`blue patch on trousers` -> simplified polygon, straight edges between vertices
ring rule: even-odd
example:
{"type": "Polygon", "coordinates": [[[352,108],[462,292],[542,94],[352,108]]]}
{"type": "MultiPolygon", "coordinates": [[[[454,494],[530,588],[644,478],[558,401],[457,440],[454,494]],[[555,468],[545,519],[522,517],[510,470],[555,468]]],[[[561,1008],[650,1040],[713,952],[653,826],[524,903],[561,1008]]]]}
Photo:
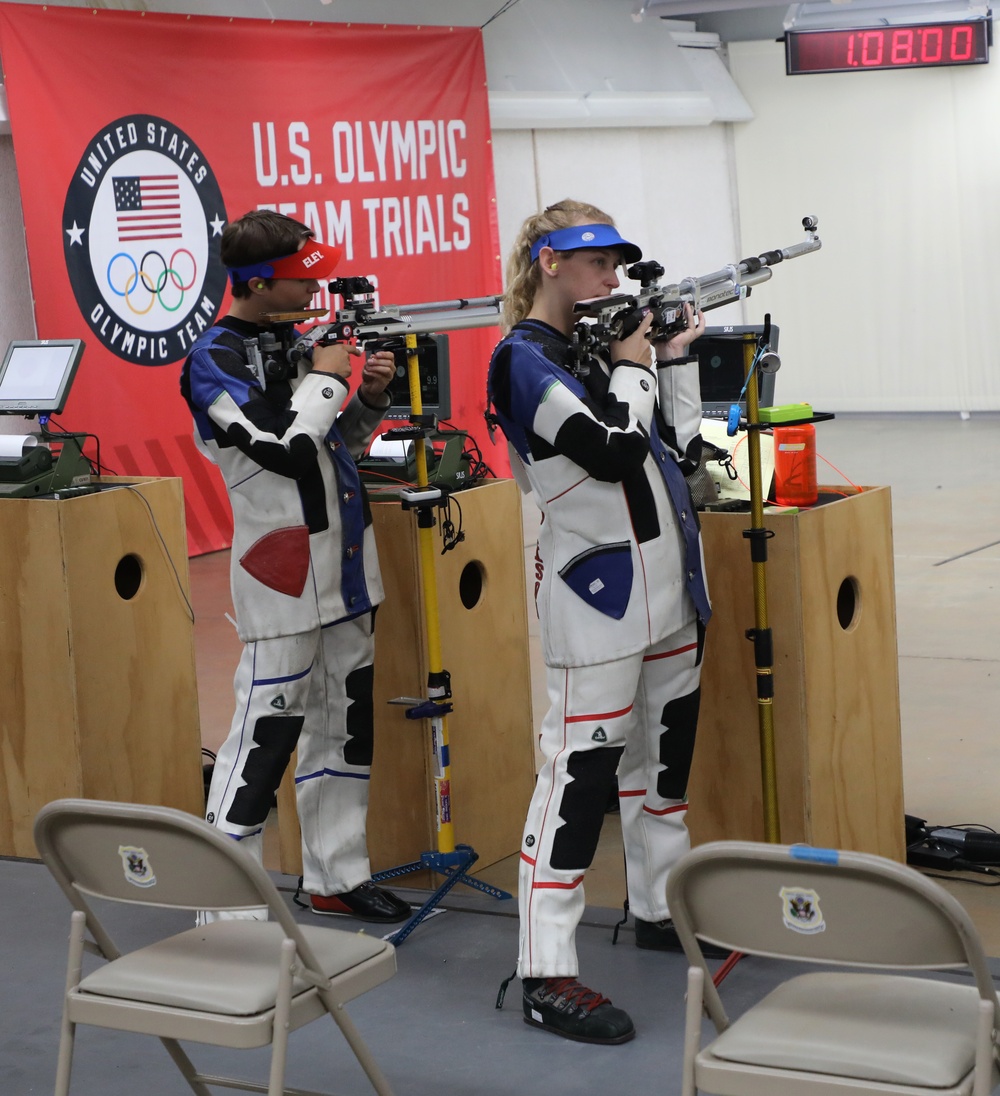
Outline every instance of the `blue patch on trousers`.
{"type": "Polygon", "coordinates": [[[627,610],[633,583],[633,568],[630,542],[620,542],[591,548],[573,558],[559,571],[559,575],[578,596],[602,614],[617,620],[621,619],[627,610]]]}

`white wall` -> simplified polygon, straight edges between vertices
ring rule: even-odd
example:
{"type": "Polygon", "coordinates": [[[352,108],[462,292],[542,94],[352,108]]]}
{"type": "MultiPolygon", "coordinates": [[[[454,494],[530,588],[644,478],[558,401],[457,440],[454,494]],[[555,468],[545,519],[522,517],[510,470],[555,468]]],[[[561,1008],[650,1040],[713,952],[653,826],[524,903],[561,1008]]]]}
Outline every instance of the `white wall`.
{"type": "Polygon", "coordinates": [[[778,402],[808,401],[821,410],[1000,410],[997,250],[1000,243],[1000,146],[995,123],[1000,114],[1000,65],[909,71],[882,71],[785,77],[783,46],[770,41],[731,44],[731,69],[756,118],[734,127],[742,246],[750,251],[785,245],[803,213],[818,214],[823,249],[777,269],[773,280],[746,304],[755,321],[768,309],[781,329],[782,368],[775,381],[778,402]]]}
{"type": "MultiPolygon", "coordinates": [[[[666,280],[708,273],[736,258],[735,206],[729,126],[717,125],[701,127],[570,130],[494,131],[493,144],[502,259],[504,263],[523,218],[566,196],[591,203],[613,215],[623,235],[642,246],[645,258],[655,258],[666,267],[666,280]]],[[[738,304],[711,313],[720,322],[742,322],[738,304]]]]}

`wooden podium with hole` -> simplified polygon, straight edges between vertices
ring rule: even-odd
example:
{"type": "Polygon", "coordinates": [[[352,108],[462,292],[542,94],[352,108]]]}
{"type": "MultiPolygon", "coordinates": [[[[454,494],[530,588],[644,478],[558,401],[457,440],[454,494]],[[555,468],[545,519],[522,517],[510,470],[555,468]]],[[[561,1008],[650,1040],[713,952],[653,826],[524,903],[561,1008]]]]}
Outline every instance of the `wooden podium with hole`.
{"type": "MultiPolygon", "coordinates": [[[[450,672],[454,709],[448,716],[451,769],[451,799],[456,843],[471,845],[479,857],[470,874],[519,851],[524,820],[535,777],[524,558],[520,492],[513,480],[492,480],[452,495],[452,521],[466,536],[455,548],[441,554],[440,511],[435,529],[435,562],[443,667],[450,672]]],[[[406,711],[417,700],[397,705],[396,698],[425,698],[428,672],[416,515],[393,500],[371,504],[386,599],[377,611],[374,695],[375,739],[368,817],[368,845],[373,873],[418,861],[423,852],[437,850],[430,745],[426,722],[407,718],[406,711]]],[[[300,833],[294,802],[293,764],[289,766],[278,794],[279,852],[282,872],[301,875],[300,833]]],[[[431,886],[432,873],[420,871],[401,878],[402,886],[431,886]]]]}
{"type": "MultiPolygon", "coordinates": [[[[837,498],[848,488],[820,488],[824,504],[797,513],[764,513],[765,525],[771,531],[766,568],[768,619],[774,642],[774,719],[780,841],[862,851],[905,861],[904,822],[890,489],[872,486],[837,498]]],[[[750,549],[742,531],[750,526],[750,514],[708,512],[700,515],[713,611],[707,634],[698,738],[689,791],[688,821],[694,843],[723,839],[765,840],[754,649],[745,634],[755,623],[750,549]]]]}
{"type": "Polygon", "coordinates": [[[78,797],[158,804],[204,814],[199,720],[182,487],[180,478],[125,480],[121,486],[68,499],[0,499],[0,660],[4,681],[0,721],[0,855],[36,857],[31,828],[37,811],[53,798],[78,797]]]}

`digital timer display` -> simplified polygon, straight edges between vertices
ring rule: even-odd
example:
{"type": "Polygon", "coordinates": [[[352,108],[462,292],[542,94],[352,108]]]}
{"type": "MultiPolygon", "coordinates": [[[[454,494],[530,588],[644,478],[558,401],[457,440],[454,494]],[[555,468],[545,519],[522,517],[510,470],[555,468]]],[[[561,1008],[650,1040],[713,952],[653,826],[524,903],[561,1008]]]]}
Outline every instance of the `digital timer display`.
{"type": "Polygon", "coordinates": [[[786,71],[788,75],[815,73],[860,71],[867,69],[895,69],[988,63],[990,36],[987,19],[960,22],[915,24],[845,29],[787,31],[785,36],[786,52],[786,71]]]}

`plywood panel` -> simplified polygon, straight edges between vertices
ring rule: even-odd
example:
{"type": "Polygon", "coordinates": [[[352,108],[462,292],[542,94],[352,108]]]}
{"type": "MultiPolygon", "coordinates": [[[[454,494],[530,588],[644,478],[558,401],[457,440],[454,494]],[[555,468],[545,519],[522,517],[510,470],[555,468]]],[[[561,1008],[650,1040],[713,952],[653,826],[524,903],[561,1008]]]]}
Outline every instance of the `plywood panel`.
{"type": "Polygon", "coordinates": [[[141,480],[128,487],[67,499],[0,499],[0,642],[6,681],[2,720],[2,766],[7,798],[0,816],[0,854],[35,856],[30,829],[36,812],[47,801],[67,794],[161,804],[201,814],[203,809],[200,740],[181,480],[141,480]],[[126,556],[137,580],[134,593],[115,574],[126,556]]]}
{"type": "Polygon", "coordinates": [[[0,711],[0,765],[3,777],[0,801],[0,854],[32,857],[36,854],[30,830],[38,807],[54,798],[81,794],[74,656],[68,637],[68,616],[59,517],[56,507],[21,499],[0,501],[0,673],[2,680],[0,711]]]}
{"type": "MultiPolygon", "coordinates": [[[[764,523],[771,532],[765,576],[767,617],[774,639],[774,725],[780,840],[869,851],[903,860],[902,775],[895,622],[890,493],[887,488],[873,488],[801,513],[767,515],[764,523]]],[[[690,789],[689,823],[695,843],[722,838],[765,840],[754,649],[744,633],[756,623],[750,548],[742,534],[751,522],[748,514],[702,514],[706,557],[715,612],[707,636],[698,742],[690,789]]]]}
{"type": "Polygon", "coordinates": [[[193,613],[190,600],[181,480],[167,479],[144,482],[98,496],[99,512],[87,496],[61,503],[72,639],[79,672],[76,684],[84,790],[86,797],[163,804],[202,814],[201,763],[199,723],[193,645],[193,613]]]}
{"type": "Polygon", "coordinates": [[[802,612],[804,632],[806,702],[810,717],[808,785],[811,792],[811,831],[817,844],[835,837],[841,847],[873,852],[887,844],[900,859],[903,817],[894,586],[889,491],[885,489],[822,508],[800,523],[802,612]]]}

